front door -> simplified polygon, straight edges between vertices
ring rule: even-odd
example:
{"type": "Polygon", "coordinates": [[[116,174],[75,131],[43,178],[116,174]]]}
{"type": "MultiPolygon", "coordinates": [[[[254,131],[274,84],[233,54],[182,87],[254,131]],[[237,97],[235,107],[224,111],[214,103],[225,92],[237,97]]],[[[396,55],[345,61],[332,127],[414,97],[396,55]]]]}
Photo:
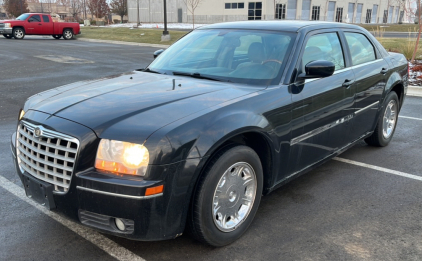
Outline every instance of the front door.
{"type": "Polygon", "coordinates": [[[350,51],[354,74],[356,78],[355,101],[353,125],[351,129],[351,134],[353,139],[357,139],[371,131],[375,128],[377,111],[380,105],[379,103],[386,84],[387,75],[389,71],[389,66],[386,61],[382,58],[373,45],[364,34],[356,32],[344,32],[348,48],[350,51]]]}
{"type": "Polygon", "coordinates": [[[350,126],[350,109],[353,108],[353,88],[354,76],[353,72],[350,68],[346,68],[346,63],[342,45],[339,36],[339,32],[328,32],[324,33],[315,33],[307,37],[298,66],[298,74],[304,72],[305,65],[311,61],[320,60],[332,61],[335,65],[335,72],[331,77],[302,80],[298,79],[294,84],[292,89],[294,93],[292,97],[295,107],[293,115],[296,115],[295,130],[293,133],[291,142],[292,154],[296,161],[292,162],[295,166],[294,171],[299,171],[325,158],[334,152],[343,147],[349,142],[348,132],[347,130],[350,126]]]}
{"type": "Polygon", "coordinates": [[[42,34],[42,24],[40,15],[36,14],[37,15],[32,15],[32,16],[28,18],[28,25],[26,28],[26,34],[33,34],[37,35],[38,34],[42,34]]]}

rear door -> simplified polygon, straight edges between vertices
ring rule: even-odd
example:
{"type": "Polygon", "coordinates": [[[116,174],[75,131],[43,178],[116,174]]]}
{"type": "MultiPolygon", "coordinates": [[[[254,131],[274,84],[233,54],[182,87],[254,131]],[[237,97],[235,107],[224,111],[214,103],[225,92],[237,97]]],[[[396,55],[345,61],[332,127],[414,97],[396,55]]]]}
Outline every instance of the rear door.
{"type": "Polygon", "coordinates": [[[352,139],[357,139],[366,134],[374,129],[376,120],[377,112],[380,105],[380,101],[386,84],[387,76],[389,73],[389,65],[382,57],[373,44],[364,34],[357,31],[345,31],[344,34],[350,54],[350,58],[353,66],[352,68],[356,78],[355,95],[354,117],[350,135],[352,135],[352,139]]]}
{"type": "Polygon", "coordinates": [[[53,23],[48,15],[42,15],[42,34],[47,35],[52,35],[53,33],[54,28],[52,27],[54,26],[53,23]]]}
{"type": "Polygon", "coordinates": [[[299,74],[303,72],[306,64],[312,61],[319,60],[327,60],[333,62],[336,66],[334,74],[329,77],[303,80],[297,79],[295,83],[291,86],[293,94],[292,99],[295,105],[294,112],[296,120],[294,133],[291,140],[292,156],[297,159],[295,163],[295,171],[299,171],[327,157],[334,152],[343,147],[349,142],[348,131],[347,130],[350,126],[350,109],[353,108],[353,89],[354,75],[352,70],[346,67],[346,58],[344,54],[344,47],[341,42],[338,31],[331,30],[322,32],[315,32],[308,36],[302,49],[297,68],[299,74]],[[302,129],[298,131],[300,125],[302,129]]]}
{"type": "Polygon", "coordinates": [[[26,34],[33,34],[38,35],[42,34],[42,27],[41,16],[37,14],[35,14],[28,18],[28,25],[26,29],[25,28],[26,34]]]}

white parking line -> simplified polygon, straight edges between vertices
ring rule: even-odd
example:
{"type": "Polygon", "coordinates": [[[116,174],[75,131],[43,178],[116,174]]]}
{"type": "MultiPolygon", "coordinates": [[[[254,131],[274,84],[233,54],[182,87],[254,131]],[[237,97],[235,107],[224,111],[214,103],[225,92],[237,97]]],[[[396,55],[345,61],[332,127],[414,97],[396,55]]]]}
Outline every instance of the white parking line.
{"type": "Polygon", "coordinates": [[[402,172],[389,169],[368,164],[355,161],[347,159],[337,157],[333,158],[333,159],[338,161],[355,165],[363,167],[372,169],[383,172],[391,174],[408,178],[416,180],[422,181],[422,177],[402,172]]]}
{"type": "Polygon", "coordinates": [[[24,189],[16,185],[0,175],[0,186],[6,190],[13,194],[22,200],[31,205],[50,217],[68,228],[93,244],[104,251],[111,256],[115,258],[120,261],[146,261],[142,258],[99,233],[74,222],[64,218],[57,214],[48,210],[44,207],[36,203],[32,200],[27,197],[24,191],[24,189]]]}
{"type": "Polygon", "coordinates": [[[404,118],[409,119],[418,120],[422,121],[422,118],[418,118],[405,116],[397,116],[400,118],[404,118]]]}

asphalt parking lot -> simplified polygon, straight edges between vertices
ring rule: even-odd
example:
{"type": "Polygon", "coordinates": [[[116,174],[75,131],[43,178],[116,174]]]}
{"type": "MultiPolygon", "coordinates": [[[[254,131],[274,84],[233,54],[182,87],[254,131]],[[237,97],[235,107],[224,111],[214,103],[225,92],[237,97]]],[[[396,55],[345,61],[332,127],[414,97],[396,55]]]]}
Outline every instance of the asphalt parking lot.
{"type": "Polygon", "coordinates": [[[21,41],[0,39],[0,222],[0,260],[188,260],[421,260],[422,256],[422,134],[422,98],[407,97],[401,112],[395,136],[389,146],[384,148],[368,147],[363,141],[335,159],[312,171],[263,198],[255,220],[246,234],[235,243],[223,248],[213,248],[202,245],[184,235],[174,240],[155,242],[138,242],[100,234],[80,226],[38,206],[26,197],[12,164],[9,145],[10,137],[16,126],[17,115],[26,98],[41,91],[77,81],[99,78],[121,73],[144,67],[152,60],[152,54],[157,48],[78,41],[68,41],[39,37],[32,37],[21,41]]]}

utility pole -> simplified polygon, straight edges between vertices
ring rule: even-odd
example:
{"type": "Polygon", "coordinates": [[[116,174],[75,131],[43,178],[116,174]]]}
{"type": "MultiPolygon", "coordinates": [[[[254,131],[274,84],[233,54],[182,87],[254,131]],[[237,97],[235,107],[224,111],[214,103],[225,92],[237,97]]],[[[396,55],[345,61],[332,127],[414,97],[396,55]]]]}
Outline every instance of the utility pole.
{"type": "Polygon", "coordinates": [[[169,32],[167,30],[167,13],[166,0],[163,0],[164,6],[164,28],[163,35],[161,37],[161,41],[169,41],[171,38],[169,32]]]}
{"type": "Polygon", "coordinates": [[[139,0],[135,0],[137,1],[137,21],[136,28],[139,26],[140,22],[140,18],[139,7],[140,9],[139,4],[139,0]]]}

